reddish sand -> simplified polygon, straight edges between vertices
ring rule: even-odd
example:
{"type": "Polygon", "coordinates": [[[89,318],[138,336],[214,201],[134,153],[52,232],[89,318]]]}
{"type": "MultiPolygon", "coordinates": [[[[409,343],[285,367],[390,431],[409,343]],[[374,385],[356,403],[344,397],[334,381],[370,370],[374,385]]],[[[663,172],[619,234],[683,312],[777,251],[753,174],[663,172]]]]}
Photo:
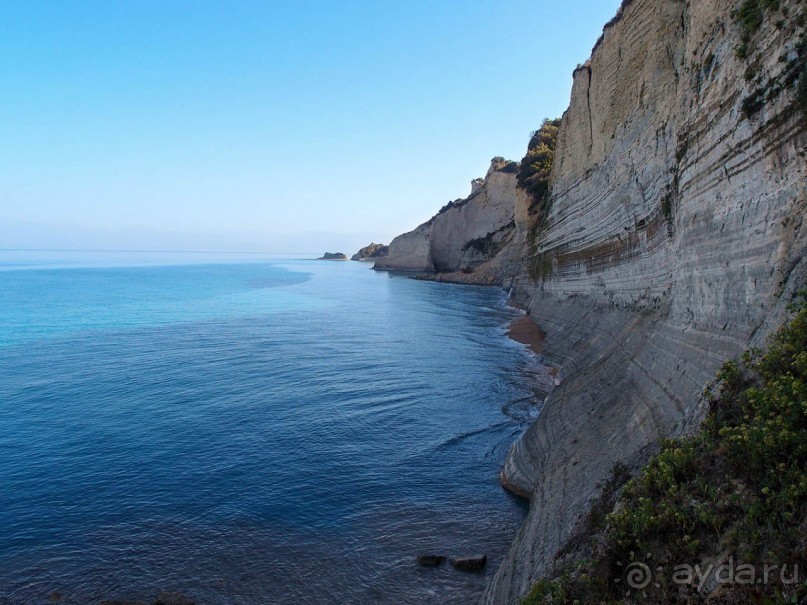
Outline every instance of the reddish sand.
{"type": "Polygon", "coordinates": [[[513,321],[508,328],[507,334],[512,339],[518,342],[526,345],[535,353],[542,353],[545,335],[540,329],[529,317],[525,315],[513,321]]]}

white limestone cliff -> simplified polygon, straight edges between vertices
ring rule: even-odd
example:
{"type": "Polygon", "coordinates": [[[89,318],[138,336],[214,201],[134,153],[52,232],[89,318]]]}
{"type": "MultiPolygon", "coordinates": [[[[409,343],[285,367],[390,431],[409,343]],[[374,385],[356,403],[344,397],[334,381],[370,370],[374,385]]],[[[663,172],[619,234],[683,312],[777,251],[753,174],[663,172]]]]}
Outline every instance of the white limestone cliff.
{"type": "Polygon", "coordinates": [[[469,197],[449,204],[427,222],[408,233],[396,237],[389,246],[389,255],[375,263],[376,269],[428,272],[449,272],[474,269],[494,257],[505,245],[510,243],[514,230],[515,197],[517,164],[494,159],[484,180],[475,180],[472,184],[472,192],[469,197]]]}
{"type": "MultiPolygon", "coordinates": [[[[578,527],[615,462],[641,463],[661,437],[675,436],[697,425],[702,411],[701,394],[723,361],[751,345],[759,345],[784,318],[793,292],[807,281],[805,120],[790,73],[798,60],[796,19],[768,18],[756,36],[751,56],[738,59],[739,29],[732,16],[739,0],[632,0],[606,29],[588,64],[575,70],[571,103],[561,125],[553,173],[551,211],[535,247],[524,250],[525,263],[516,280],[516,297],[546,333],[545,353],[562,368],[563,383],[549,398],[535,423],[512,448],[501,476],[505,486],[531,499],[530,513],[481,603],[516,603],[551,566],[557,553],[578,527]],[[744,101],[764,89],[765,100],[759,112],[746,116],[744,101]]],[[[792,17],[800,11],[797,0],[782,0],[792,17]]]]}

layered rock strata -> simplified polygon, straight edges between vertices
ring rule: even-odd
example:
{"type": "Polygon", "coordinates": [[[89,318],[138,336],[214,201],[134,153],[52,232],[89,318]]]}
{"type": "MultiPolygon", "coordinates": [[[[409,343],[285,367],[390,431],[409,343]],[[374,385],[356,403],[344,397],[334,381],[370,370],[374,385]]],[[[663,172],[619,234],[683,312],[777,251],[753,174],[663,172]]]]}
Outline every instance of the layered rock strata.
{"type": "Polygon", "coordinates": [[[545,333],[544,354],[561,365],[562,384],[545,403],[539,418],[510,450],[501,478],[507,488],[531,499],[530,513],[481,603],[515,603],[552,565],[556,554],[579,526],[615,462],[641,464],[660,438],[678,435],[697,424],[703,408],[701,394],[723,361],[751,345],[759,345],[784,320],[792,293],[807,280],[805,121],[792,71],[804,66],[797,16],[804,4],[789,0],[770,10],[744,58],[740,59],[741,31],[733,16],[741,3],[734,0],[632,0],[607,27],[589,62],[575,70],[571,103],[561,125],[552,179],[552,203],[545,221],[527,241],[521,270],[515,280],[515,296],[545,333]],[[750,103],[765,91],[761,107],[750,103]]]}

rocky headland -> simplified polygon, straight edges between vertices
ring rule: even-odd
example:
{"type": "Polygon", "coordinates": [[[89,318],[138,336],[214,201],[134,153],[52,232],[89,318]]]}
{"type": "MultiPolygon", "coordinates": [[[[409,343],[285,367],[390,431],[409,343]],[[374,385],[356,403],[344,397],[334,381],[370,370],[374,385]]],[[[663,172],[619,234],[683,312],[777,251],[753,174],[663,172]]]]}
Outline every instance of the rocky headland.
{"type": "Polygon", "coordinates": [[[617,16],[607,24],[589,59],[575,70],[570,104],[559,123],[549,122],[535,135],[521,164],[495,159],[484,179],[474,181],[470,197],[448,204],[429,221],[391,241],[388,256],[376,262],[376,269],[415,271],[439,280],[502,285],[540,328],[542,354],[559,366],[563,381],[548,398],[536,422],[512,445],[500,477],[505,488],[530,500],[530,512],[481,603],[492,604],[518,603],[538,580],[551,575],[586,522],[616,467],[637,471],[658,448],[659,440],[697,432],[710,406],[704,395],[724,361],[760,345],[787,320],[796,291],[807,282],[807,116],[805,4],[802,0],[625,0],[617,16]]]}
{"type": "Polygon", "coordinates": [[[389,250],[389,246],[382,244],[372,243],[362,248],[350,258],[355,261],[371,261],[388,256],[389,250]]]}
{"type": "Polygon", "coordinates": [[[516,230],[514,219],[514,201],[517,195],[516,180],[519,164],[499,158],[494,158],[484,179],[475,179],[472,183],[472,192],[467,198],[456,200],[448,203],[431,219],[411,232],[398,236],[390,243],[388,256],[375,262],[375,268],[446,274],[454,272],[467,274],[487,270],[486,264],[505,250],[512,241],[516,230]]]}

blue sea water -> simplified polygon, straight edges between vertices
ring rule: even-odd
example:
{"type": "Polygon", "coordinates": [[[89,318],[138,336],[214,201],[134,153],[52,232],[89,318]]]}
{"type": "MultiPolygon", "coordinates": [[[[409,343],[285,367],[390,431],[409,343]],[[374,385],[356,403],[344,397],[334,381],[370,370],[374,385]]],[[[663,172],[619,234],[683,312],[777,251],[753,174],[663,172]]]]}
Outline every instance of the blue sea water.
{"type": "Polygon", "coordinates": [[[503,556],[525,512],[524,504],[502,491],[496,479],[508,447],[537,411],[542,394],[535,389],[536,359],[504,335],[507,323],[516,316],[499,289],[434,284],[370,271],[368,264],[246,257],[185,256],[124,259],[103,254],[39,255],[0,252],[0,604],[43,603],[57,590],[62,603],[91,604],[103,599],[151,599],[161,589],[179,590],[206,604],[345,603],[469,603],[478,596],[503,556]],[[483,574],[416,567],[414,558],[425,551],[446,554],[487,553],[491,562],[483,574]]]}

